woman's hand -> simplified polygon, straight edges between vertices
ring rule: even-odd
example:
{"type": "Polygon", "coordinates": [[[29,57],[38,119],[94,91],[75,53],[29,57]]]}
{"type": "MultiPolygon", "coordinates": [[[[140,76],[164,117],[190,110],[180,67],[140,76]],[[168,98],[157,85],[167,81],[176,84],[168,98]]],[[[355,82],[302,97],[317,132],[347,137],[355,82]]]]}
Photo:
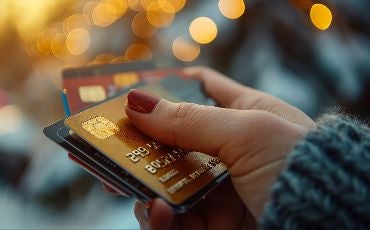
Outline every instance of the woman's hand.
{"type": "Polygon", "coordinates": [[[227,180],[221,184],[216,188],[187,213],[179,215],[174,215],[171,208],[162,199],[156,199],[151,202],[148,209],[148,205],[138,202],[135,205],[135,214],[140,224],[141,229],[169,229],[173,230],[182,229],[256,229],[257,226],[254,218],[246,208],[237,193],[236,193],[230,180],[227,180]]]}
{"type": "MultiPolygon", "coordinates": [[[[239,217],[235,223],[240,225],[229,226],[237,228],[245,225],[247,209],[240,206],[246,205],[256,219],[260,217],[264,206],[269,199],[269,192],[271,185],[284,167],[285,159],[290,150],[298,140],[302,138],[308,130],[315,126],[314,122],[300,110],[272,96],[241,85],[208,68],[202,67],[190,67],[183,70],[185,77],[199,80],[203,82],[206,92],[225,108],[221,108],[185,103],[173,103],[163,99],[156,98],[146,93],[136,90],[129,91],[126,113],[135,126],[150,136],[165,144],[176,146],[217,156],[228,166],[233,188],[223,185],[222,199],[213,200],[209,197],[197,208],[186,214],[174,216],[169,208],[163,201],[155,200],[151,205],[150,218],[144,218],[143,204],[136,204],[136,213],[142,227],[165,227],[199,223],[195,220],[201,220],[202,225],[196,226],[207,226],[215,219],[227,218],[228,213],[239,217]],[[218,211],[206,217],[199,212],[199,207],[214,207],[219,206],[218,211]],[[237,204],[223,209],[229,201],[237,204]],[[234,188],[239,197],[234,194],[234,188]]],[[[233,220],[229,224],[234,224],[233,220]]]]}

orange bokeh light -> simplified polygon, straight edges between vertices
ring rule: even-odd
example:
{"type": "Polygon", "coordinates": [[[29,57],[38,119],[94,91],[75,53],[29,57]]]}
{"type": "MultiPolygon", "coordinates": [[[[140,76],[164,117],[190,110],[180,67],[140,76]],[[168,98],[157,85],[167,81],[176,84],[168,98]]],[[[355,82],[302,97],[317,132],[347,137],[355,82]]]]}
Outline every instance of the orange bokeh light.
{"type": "Polygon", "coordinates": [[[153,36],[156,33],[157,29],[151,25],[148,21],[145,13],[141,12],[137,14],[136,14],[132,21],[132,29],[136,36],[143,38],[149,38],[153,36]]]}
{"type": "Polygon", "coordinates": [[[189,29],[190,34],[193,39],[197,42],[201,44],[206,44],[211,42],[216,38],[217,34],[217,27],[215,23],[209,18],[205,17],[198,17],[191,22],[189,29]]]}
{"type": "Polygon", "coordinates": [[[57,33],[53,38],[51,44],[51,48],[53,55],[59,59],[63,60],[69,55],[68,50],[66,46],[66,42],[67,38],[65,34],[63,33],[57,33]]]}
{"type": "Polygon", "coordinates": [[[127,10],[127,2],[123,0],[104,0],[96,5],[93,10],[92,15],[92,19],[95,25],[102,27],[105,27],[110,25],[125,14],[127,10]]]}
{"type": "Polygon", "coordinates": [[[144,9],[142,5],[140,0],[128,0],[128,5],[132,10],[139,11],[143,11],[144,9]]]}
{"type": "Polygon", "coordinates": [[[167,3],[171,4],[175,12],[180,12],[178,11],[182,10],[186,3],[186,0],[158,0],[159,5],[162,6],[166,5],[167,3]]]}
{"type": "Polygon", "coordinates": [[[150,59],[152,58],[152,54],[150,49],[147,45],[139,43],[133,43],[135,44],[131,44],[127,49],[125,53],[125,60],[128,61],[137,60],[150,59]]]}
{"type": "Polygon", "coordinates": [[[63,31],[66,33],[76,28],[84,28],[89,29],[90,25],[89,19],[86,15],[82,14],[75,14],[66,18],[63,23],[63,31]]]}
{"type": "Polygon", "coordinates": [[[78,28],[71,30],[67,37],[66,41],[66,45],[69,52],[73,55],[80,55],[84,53],[88,48],[90,44],[90,36],[88,31],[84,28],[78,28]]]}
{"type": "Polygon", "coordinates": [[[312,22],[315,27],[321,30],[325,30],[329,28],[331,24],[332,20],[332,14],[329,8],[326,6],[322,4],[314,4],[311,8],[310,13],[310,17],[312,22]]]}
{"type": "Polygon", "coordinates": [[[182,61],[187,62],[193,61],[199,56],[200,52],[200,46],[189,39],[184,38],[186,37],[180,36],[174,40],[172,47],[173,55],[174,53],[175,57],[182,61]]]}
{"type": "Polygon", "coordinates": [[[157,2],[152,2],[148,5],[146,14],[148,19],[149,23],[155,27],[160,28],[166,27],[172,24],[173,21],[175,17],[175,10],[171,4],[167,2],[162,2],[161,5],[157,2]]]}
{"type": "Polygon", "coordinates": [[[232,19],[236,19],[242,16],[245,11],[245,4],[243,0],[219,0],[218,6],[221,13],[227,18],[232,19]]]}

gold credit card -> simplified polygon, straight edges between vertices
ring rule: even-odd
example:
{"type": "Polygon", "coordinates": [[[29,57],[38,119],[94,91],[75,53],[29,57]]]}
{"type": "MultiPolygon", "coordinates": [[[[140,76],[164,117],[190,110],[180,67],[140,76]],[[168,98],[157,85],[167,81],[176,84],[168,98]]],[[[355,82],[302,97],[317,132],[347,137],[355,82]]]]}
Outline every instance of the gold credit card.
{"type": "MultiPolygon", "coordinates": [[[[213,157],[199,152],[189,151],[163,145],[142,133],[130,123],[125,112],[125,103],[127,94],[112,99],[67,118],[64,123],[78,135],[105,155],[153,191],[172,205],[179,205],[186,201],[226,172],[226,168],[217,157],[213,157]]],[[[170,95],[166,90],[158,86],[152,86],[148,85],[147,90],[154,95],[174,101],[179,101],[170,95]]]]}

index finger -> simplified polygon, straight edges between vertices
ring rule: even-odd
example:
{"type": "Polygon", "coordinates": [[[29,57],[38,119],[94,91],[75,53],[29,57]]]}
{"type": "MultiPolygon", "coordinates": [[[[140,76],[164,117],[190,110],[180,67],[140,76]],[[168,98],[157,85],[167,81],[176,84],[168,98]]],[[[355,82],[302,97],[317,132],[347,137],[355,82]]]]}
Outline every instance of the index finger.
{"type": "Polygon", "coordinates": [[[238,83],[224,75],[212,69],[207,67],[198,66],[196,67],[187,67],[182,70],[184,77],[190,79],[196,79],[204,83],[204,90],[214,99],[220,104],[225,107],[231,108],[234,103],[242,94],[246,92],[246,87],[238,83]]]}
{"type": "Polygon", "coordinates": [[[225,107],[228,108],[243,110],[261,110],[270,112],[288,121],[310,128],[314,127],[314,123],[308,116],[298,109],[279,99],[268,94],[243,85],[214,70],[207,67],[188,67],[183,69],[182,72],[185,78],[196,79],[203,82],[205,91],[220,104],[225,107]]]}

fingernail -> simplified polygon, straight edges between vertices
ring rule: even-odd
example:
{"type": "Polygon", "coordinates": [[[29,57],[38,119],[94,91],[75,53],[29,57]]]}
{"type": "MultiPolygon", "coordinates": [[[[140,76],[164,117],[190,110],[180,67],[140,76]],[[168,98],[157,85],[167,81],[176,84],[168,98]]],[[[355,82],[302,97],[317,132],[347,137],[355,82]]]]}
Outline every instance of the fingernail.
{"type": "Polygon", "coordinates": [[[148,202],[145,207],[144,212],[144,216],[148,221],[150,218],[150,214],[153,202],[152,200],[148,202]]]}
{"type": "Polygon", "coordinates": [[[129,93],[127,97],[127,103],[130,109],[134,110],[141,113],[150,113],[153,111],[160,100],[160,98],[155,97],[150,94],[147,93],[139,90],[134,89],[129,92],[129,93]]]}

